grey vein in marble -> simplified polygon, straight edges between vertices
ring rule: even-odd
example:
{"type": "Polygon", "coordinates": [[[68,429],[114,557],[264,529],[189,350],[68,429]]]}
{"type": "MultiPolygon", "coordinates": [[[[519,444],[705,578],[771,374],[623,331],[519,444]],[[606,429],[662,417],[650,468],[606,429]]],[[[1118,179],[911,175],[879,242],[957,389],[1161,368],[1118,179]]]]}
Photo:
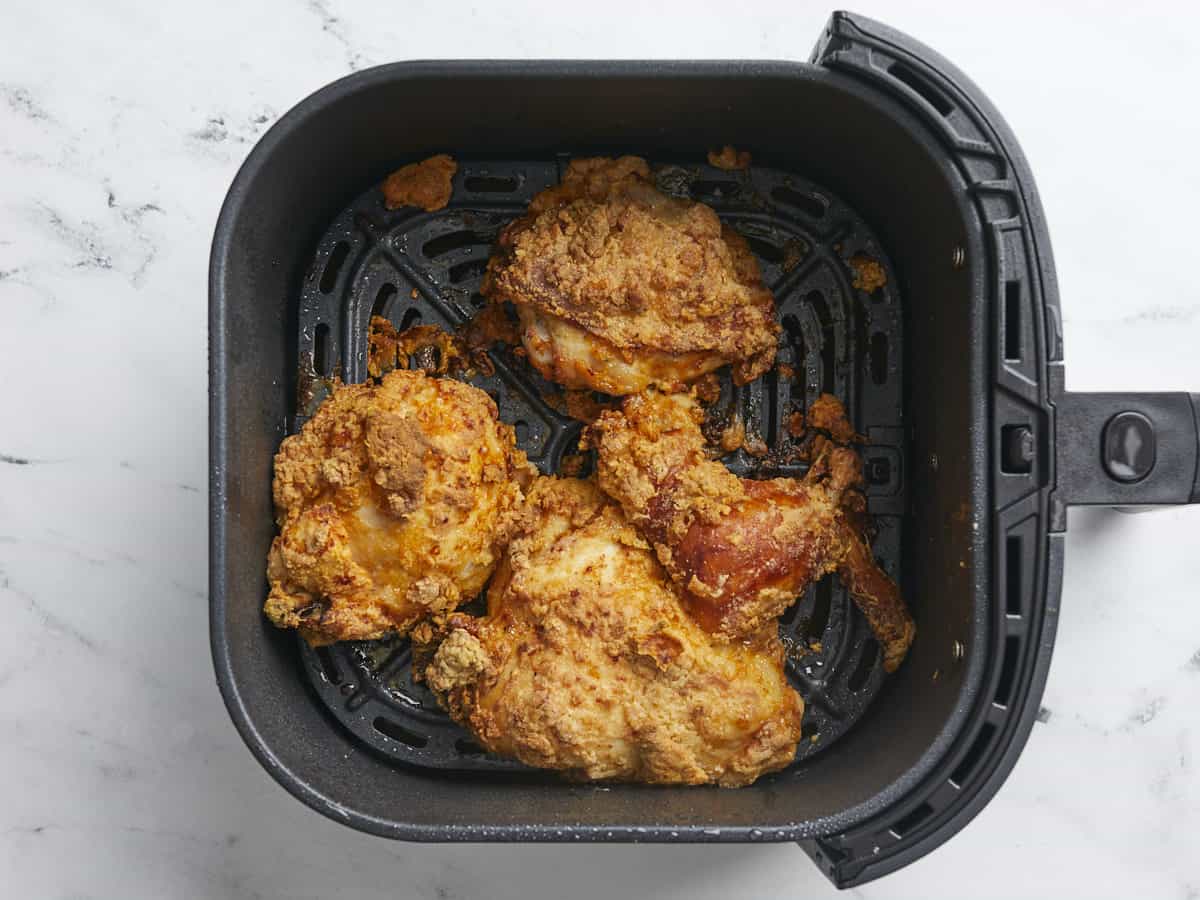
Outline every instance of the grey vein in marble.
{"type": "Polygon", "coordinates": [[[35,101],[29,91],[23,87],[6,83],[0,85],[0,92],[4,97],[11,109],[20,115],[32,120],[49,120],[52,116],[35,101]]]}
{"type": "Polygon", "coordinates": [[[308,9],[319,17],[323,31],[328,34],[342,47],[345,54],[346,64],[350,71],[356,71],[364,67],[364,57],[353,45],[348,36],[348,30],[340,18],[332,13],[328,0],[309,0],[308,9]]]}

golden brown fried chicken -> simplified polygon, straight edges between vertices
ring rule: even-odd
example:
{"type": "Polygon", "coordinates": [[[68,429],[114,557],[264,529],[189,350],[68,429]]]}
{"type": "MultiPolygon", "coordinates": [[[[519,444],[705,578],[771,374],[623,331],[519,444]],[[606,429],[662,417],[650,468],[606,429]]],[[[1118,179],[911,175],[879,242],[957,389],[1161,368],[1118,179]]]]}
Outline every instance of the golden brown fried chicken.
{"type": "Polygon", "coordinates": [[[274,496],[280,533],[274,540],[268,559],[270,590],[264,612],[278,627],[297,627],[312,645],[405,633],[415,621],[429,614],[447,612],[476,595],[491,574],[517,518],[523,497],[519,482],[532,472],[522,453],[515,448],[512,429],[498,420],[495,403],[482,391],[454,380],[433,378],[417,371],[394,371],[377,384],[340,385],[298,434],[285,438],[275,459],[274,496]]]}
{"type": "Polygon", "coordinates": [[[686,614],[655,556],[620,510],[588,480],[541,478],[529,490],[528,519],[510,546],[489,591],[487,617],[452,614],[424,678],[456,720],[468,727],[487,750],[579,779],[741,786],[794,760],[804,703],[785,678],[783,649],[777,635],[765,635],[754,643],[727,643],[714,639],[686,614]]]}
{"type": "Polygon", "coordinates": [[[734,366],[734,380],[744,384],[766,371],[775,359],[778,332],[772,295],[763,285],[756,260],[742,237],[720,223],[715,212],[704,204],[668,197],[654,188],[647,163],[638,157],[574,159],[560,184],[541,193],[532,200],[527,214],[504,228],[484,280],[483,292],[492,302],[512,301],[520,318],[523,345],[530,361],[546,378],[569,387],[625,396],[649,386],[680,387],[726,364],[734,366]]]}
{"type": "MultiPolygon", "coordinates": [[[[597,474],[601,489],[622,504],[627,516],[651,542],[683,596],[689,610],[703,626],[732,640],[774,630],[777,619],[812,580],[838,571],[883,647],[884,668],[890,672],[900,666],[916,630],[895,584],[875,563],[864,535],[864,497],[854,489],[861,484],[861,463],[855,451],[822,437],[818,454],[804,480],[782,478],[760,481],[738,478],[710,456],[701,429],[703,413],[692,395],[648,392],[626,399],[621,410],[603,413],[588,431],[588,439],[598,451],[597,474]]],[[[853,434],[833,397],[824,397],[809,411],[810,428],[828,427],[842,437],[853,434]]]]}

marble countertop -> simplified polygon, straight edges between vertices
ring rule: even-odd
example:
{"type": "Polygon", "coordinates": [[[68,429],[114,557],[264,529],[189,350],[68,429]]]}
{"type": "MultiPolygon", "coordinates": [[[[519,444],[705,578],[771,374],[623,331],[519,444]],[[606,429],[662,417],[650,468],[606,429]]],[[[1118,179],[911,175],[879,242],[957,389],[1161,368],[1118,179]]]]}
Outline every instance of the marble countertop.
{"type": "MultiPolygon", "coordinates": [[[[6,1],[0,11],[0,365],[7,388],[0,422],[0,869],[8,897],[614,898],[828,897],[836,893],[795,846],[418,846],[364,837],[308,811],[273,783],[243,747],[220,702],[209,662],[206,593],[206,268],[212,228],[227,185],[255,139],[295,101],[350,70],[397,59],[451,57],[806,57],[829,11],[814,1],[728,4],[611,2],[572,15],[567,4],[276,0],[248,3],[123,0],[108,3],[6,1]]],[[[972,824],[936,853],[852,897],[1200,897],[1200,507],[1129,516],[1105,510],[1071,512],[1059,640],[1038,725],[1008,783],[972,824]]],[[[862,10],[921,38],[968,71],[1006,114],[1036,171],[1055,242],[1071,389],[1200,389],[1200,291],[1195,278],[1200,120],[1194,113],[1200,74],[1200,10],[1194,4],[1086,13],[1064,2],[1004,3],[1004,21],[939,3],[865,3],[862,10]]]]}

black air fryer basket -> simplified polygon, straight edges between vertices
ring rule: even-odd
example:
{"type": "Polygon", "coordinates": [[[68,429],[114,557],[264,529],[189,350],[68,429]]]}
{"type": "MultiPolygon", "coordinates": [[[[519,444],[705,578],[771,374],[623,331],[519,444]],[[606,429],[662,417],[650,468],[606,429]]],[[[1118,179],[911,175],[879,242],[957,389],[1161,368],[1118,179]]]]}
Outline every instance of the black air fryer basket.
{"type": "MultiPolygon", "coordinates": [[[[211,626],[216,675],[232,717],[254,754],[289,791],[324,814],[374,834],[411,840],[797,841],[838,886],[860,884],[918,859],[963,827],[1000,787],[1025,743],[1042,695],[1057,622],[1067,504],[1173,504],[1199,501],[1197,394],[1066,394],[1059,306],[1050,247],[1032,176],[1006,123],[972,83],[931,50],[876,22],[838,12],[822,35],[809,64],[748,62],[418,62],[384,66],[344,78],[294,107],[256,146],[229,191],[217,228],[211,263],[211,626]],[[783,329],[778,369],[742,389],[725,383],[721,400],[775,449],[787,441],[785,418],[827,390],[842,398],[867,445],[868,504],[878,526],[875,554],[902,586],[918,624],[918,637],[902,669],[885,677],[871,632],[842,588],[830,578],[811,588],[782,622],[791,678],[806,700],[805,739],[792,767],[739,790],[571,784],[484,753],[412,679],[407,642],[348,643],[315,651],[263,618],[266,552],[274,532],[270,488],[274,451],[319,405],[326,377],[363,381],[370,317],[457,327],[480,307],[479,280],[497,232],[578,155],[634,153],[651,159],[660,189],[704,201],[747,238],[776,297],[783,329]],[[435,213],[384,209],[376,184],[398,164],[448,151],[460,162],[450,205],[435,213]],[[752,151],[754,168],[730,173],[703,164],[705,150],[727,143],[752,151]],[[863,258],[881,264],[887,283],[872,292],[857,272],[863,258]]],[[[579,426],[545,402],[548,386],[506,351],[496,350],[496,373],[473,381],[492,395],[535,464],[550,473],[575,446],[579,426]]],[[[737,455],[726,460],[741,475],[800,474],[795,464],[737,455]]]]}

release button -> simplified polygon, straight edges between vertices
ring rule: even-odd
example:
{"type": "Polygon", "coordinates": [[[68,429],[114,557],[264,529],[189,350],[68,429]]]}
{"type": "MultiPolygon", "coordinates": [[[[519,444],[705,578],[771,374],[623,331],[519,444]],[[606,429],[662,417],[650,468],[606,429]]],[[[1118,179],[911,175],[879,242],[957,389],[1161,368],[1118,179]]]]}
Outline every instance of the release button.
{"type": "Polygon", "coordinates": [[[1148,418],[1138,412],[1126,411],[1117,414],[1105,425],[1102,443],[1102,458],[1105,467],[1110,476],[1119,481],[1129,483],[1140,481],[1150,473],[1156,463],[1156,442],[1154,426],[1148,418]]]}

